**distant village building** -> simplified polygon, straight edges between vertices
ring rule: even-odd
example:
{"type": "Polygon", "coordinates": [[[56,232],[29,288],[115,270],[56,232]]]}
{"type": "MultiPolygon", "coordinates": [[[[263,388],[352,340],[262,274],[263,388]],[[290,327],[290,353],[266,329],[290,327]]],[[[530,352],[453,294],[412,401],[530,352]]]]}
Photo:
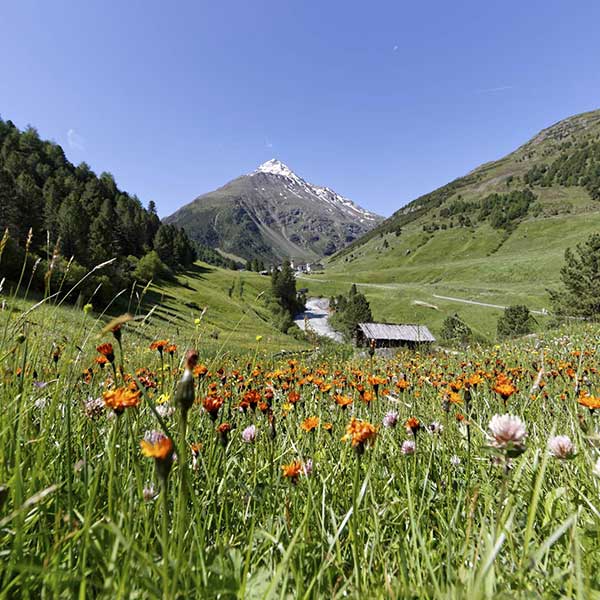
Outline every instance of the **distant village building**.
{"type": "Polygon", "coordinates": [[[316,262],[317,263],[306,264],[306,269],[308,273],[313,272],[321,271],[324,269],[324,265],[322,263],[316,262]]]}
{"type": "Polygon", "coordinates": [[[421,346],[427,346],[435,342],[435,338],[425,325],[407,324],[370,323],[359,323],[356,331],[355,342],[358,347],[368,347],[373,339],[375,343],[375,347],[380,348],[404,347],[413,348],[417,348],[421,346]]]}

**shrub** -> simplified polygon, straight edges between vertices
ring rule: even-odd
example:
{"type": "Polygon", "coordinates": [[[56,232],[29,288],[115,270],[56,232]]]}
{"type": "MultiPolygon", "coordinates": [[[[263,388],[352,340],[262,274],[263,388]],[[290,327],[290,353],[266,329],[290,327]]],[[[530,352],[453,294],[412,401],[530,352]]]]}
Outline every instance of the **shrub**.
{"type": "Polygon", "coordinates": [[[472,330],[456,313],[449,316],[444,320],[440,334],[441,339],[448,342],[468,342],[472,337],[472,330]]]}
{"type": "Polygon", "coordinates": [[[512,337],[529,334],[532,329],[532,319],[531,314],[527,306],[523,305],[513,305],[506,308],[503,315],[498,321],[497,328],[498,336],[502,338],[508,337],[512,337]]]}
{"type": "Polygon", "coordinates": [[[161,260],[157,252],[153,250],[139,260],[132,275],[137,279],[144,282],[165,277],[170,275],[170,271],[166,265],[161,260]]]}

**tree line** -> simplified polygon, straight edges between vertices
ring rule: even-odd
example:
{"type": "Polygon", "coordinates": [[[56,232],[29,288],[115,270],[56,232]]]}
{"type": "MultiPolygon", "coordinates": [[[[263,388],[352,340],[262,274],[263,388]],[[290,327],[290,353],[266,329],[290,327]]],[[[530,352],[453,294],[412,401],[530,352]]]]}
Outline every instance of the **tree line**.
{"type": "Polygon", "coordinates": [[[63,281],[65,288],[98,265],[114,258],[113,262],[86,279],[85,291],[95,290],[102,283],[96,297],[106,302],[119,290],[140,278],[149,278],[189,266],[197,259],[198,249],[181,228],[161,223],[152,200],[145,208],[137,197],[119,189],[112,175],[106,171],[97,176],[84,161],[76,167],[66,157],[60,145],[40,138],[35,128],[29,127],[21,131],[9,120],[0,120],[0,228],[8,234],[1,274],[9,280],[18,278],[26,253],[32,266],[38,261],[32,285],[41,289],[55,281],[63,281]]]}

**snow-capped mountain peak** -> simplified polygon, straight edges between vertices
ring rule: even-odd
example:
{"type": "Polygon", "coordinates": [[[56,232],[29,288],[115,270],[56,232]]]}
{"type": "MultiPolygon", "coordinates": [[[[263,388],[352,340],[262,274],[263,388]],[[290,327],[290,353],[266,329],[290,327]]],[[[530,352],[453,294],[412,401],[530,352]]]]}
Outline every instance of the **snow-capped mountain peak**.
{"type": "Polygon", "coordinates": [[[277,159],[273,158],[263,163],[257,168],[256,172],[260,172],[283,176],[288,177],[295,179],[297,177],[289,167],[282,162],[277,159]]]}
{"type": "Polygon", "coordinates": [[[314,185],[297,175],[280,160],[272,158],[245,175],[238,177],[216,190],[200,196],[170,217],[168,222],[184,226],[197,240],[234,255],[248,259],[258,258],[274,263],[286,257],[311,262],[320,257],[331,255],[374,227],[382,218],[364,209],[327,187],[314,185]]]}
{"type": "Polygon", "coordinates": [[[297,196],[299,192],[305,197],[315,202],[323,203],[328,206],[328,211],[336,210],[340,211],[353,218],[357,218],[361,222],[376,222],[377,216],[362,208],[357,205],[350,200],[338,194],[330,188],[313,185],[297,175],[286,165],[278,159],[273,158],[261,164],[251,175],[255,175],[261,173],[283,177],[288,181],[283,184],[285,192],[280,193],[280,197],[286,193],[290,193],[297,196]]]}

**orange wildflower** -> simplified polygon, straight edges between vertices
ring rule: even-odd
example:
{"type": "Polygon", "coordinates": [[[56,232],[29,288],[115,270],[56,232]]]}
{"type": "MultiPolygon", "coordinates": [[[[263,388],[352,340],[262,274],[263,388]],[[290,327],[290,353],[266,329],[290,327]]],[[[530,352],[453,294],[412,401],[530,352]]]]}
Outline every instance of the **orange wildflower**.
{"type": "Polygon", "coordinates": [[[370,391],[366,390],[361,393],[361,398],[364,402],[368,404],[374,400],[374,396],[370,391]]]}
{"type": "Polygon", "coordinates": [[[501,374],[497,377],[495,385],[492,388],[492,390],[500,395],[505,403],[517,390],[517,389],[506,375],[501,374]]]}
{"type": "Polygon", "coordinates": [[[150,439],[143,439],[140,443],[142,454],[147,457],[163,460],[171,454],[173,449],[173,443],[171,439],[165,435],[154,432],[150,439]]]}
{"type": "Polygon", "coordinates": [[[104,368],[104,365],[108,364],[109,361],[108,360],[105,355],[101,355],[97,357],[96,356],[95,362],[102,368],[104,368]]]}
{"type": "Polygon", "coordinates": [[[371,446],[377,437],[378,429],[369,422],[357,419],[353,417],[347,427],[346,433],[341,440],[346,441],[351,440],[352,445],[360,455],[364,450],[365,446],[371,446]]]}
{"type": "Polygon", "coordinates": [[[146,434],[145,439],[141,440],[140,444],[143,456],[154,458],[157,473],[162,480],[166,481],[173,462],[173,443],[171,439],[161,432],[153,431],[146,434]]]}
{"type": "Polygon", "coordinates": [[[450,390],[455,393],[461,390],[463,386],[463,382],[459,379],[450,382],[449,385],[450,390]]]}
{"type": "Polygon", "coordinates": [[[217,432],[220,434],[231,431],[232,427],[229,423],[225,422],[226,423],[221,423],[217,428],[217,432]]]}
{"type": "Polygon", "coordinates": [[[475,373],[470,376],[467,380],[470,386],[475,387],[483,381],[482,376],[477,373],[475,373]]]}
{"type": "Polygon", "coordinates": [[[115,413],[120,414],[127,408],[137,406],[141,400],[141,390],[133,390],[128,387],[121,387],[103,393],[103,398],[105,406],[114,410],[115,413]]]}
{"type": "Polygon", "coordinates": [[[421,425],[419,420],[415,417],[411,417],[406,420],[405,425],[406,430],[414,435],[421,429],[421,425]]]}
{"type": "Polygon", "coordinates": [[[220,424],[216,429],[217,432],[220,438],[221,444],[225,447],[227,446],[229,433],[233,427],[229,423],[225,422],[220,424]]]}
{"type": "Polygon", "coordinates": [[[196,366],[195,366],[193,370],[193,375],[197,377],[201,377],[207,374],[208,370],[208,369],[204,364],[200,364],[196,366]]]}
{"type": "Polygon", "coordinates": [[[99,345],[96,349],[101,355],[105,357],[108,362],[113,363],[115,358],[114,351],[113,347],[111,343],[104,343],[99,345]]]}
{"type": "Polygon", "coordinates": [[[315,429],[319,426],[320,422],[319,417],[313,416],[307,418],[302,422],[300,426],[303,431],[309,432],[315,429]]]}
{"type": "Polygon", "coordinates": [[[410,387],[410,383],[405,379],[403,378],[399,380],[398,380],[396,384],[395,385],[398,390],[403,391],[410,387]]]}
{"type": "Polygon", "coordinates": [[[224,402],[223,397],[210,395],[203,399],[203,406],[206,411],[210,414],[211,419],[216,420],[219,411],[224,402]]]}
{"type": "Polygon", "coordinates": [[[152,342],[149,347],[152,350],[157,350],[161,356],[165,348],[169,345],[169,341],[167,340],[159,340],[152,342]]]}
{"type": "Polygon", "coordinates": [[[301,461],[295,461],[286,465],[282,465],[283,476],[290,479],[293,484],[297,483],[297,481],[303,469],[301,461]]]}
{"type": "Polygon", "coordinates": [[[456,404],[460,404],[462,403],[462,399],[459,393],[450,390],[444,395],[444,399],[451,403],[456,404]]]}
{"type": "Polygon", "coordinates": [[[351,398],[350,397],[339,394],[335,394],[334,399],[337,405],[344,409],[348,406],[353,402],[351,398]]]}
{"type": "Polygon", "coordinates": [[[578,399],[578,403],[583,406],[591,410],[592,411],[600,408],[600,396],[584,395],[582,394],[578,399]]]}

